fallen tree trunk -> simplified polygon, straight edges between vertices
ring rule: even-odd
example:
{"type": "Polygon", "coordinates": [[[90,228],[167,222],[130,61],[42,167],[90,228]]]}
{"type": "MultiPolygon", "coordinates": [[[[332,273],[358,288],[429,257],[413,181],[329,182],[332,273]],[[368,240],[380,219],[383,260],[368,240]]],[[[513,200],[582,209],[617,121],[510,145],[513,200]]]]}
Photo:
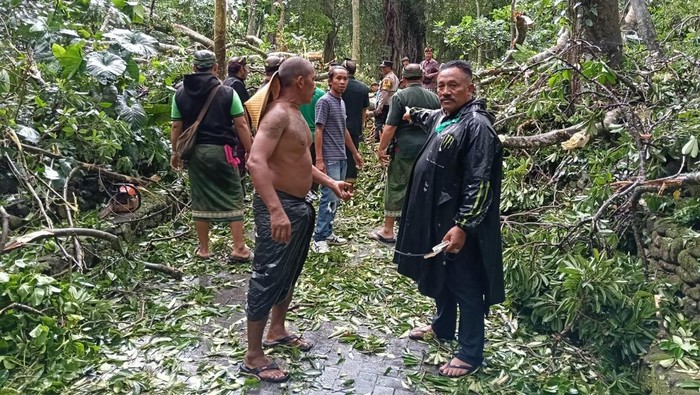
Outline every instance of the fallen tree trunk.
{"type": "Polygon", "coordinates": [[[567,128],[554,130],[552,131],[536,135],[526,136],[512,136],[498,135],[502,143],[505,148],[516,149],[531,149],[540,148],[557,144],[565,141],[569,139],[577,132],[581,130],[581,125],[575,125],[567,128]]]}

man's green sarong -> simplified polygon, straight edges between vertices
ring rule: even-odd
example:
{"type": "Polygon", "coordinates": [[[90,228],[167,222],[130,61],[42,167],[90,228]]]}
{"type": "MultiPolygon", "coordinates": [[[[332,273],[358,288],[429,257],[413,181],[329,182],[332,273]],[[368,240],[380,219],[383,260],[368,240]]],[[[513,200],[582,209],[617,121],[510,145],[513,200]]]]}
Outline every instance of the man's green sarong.
{"type": "Polygon", "coordinates": [[[385,217],[392,217],[396,218],[401,217],[401,212],[403,207],[404,199],[412,168],[415,158],[402,158],[394,157],[390,162],[388,167],[387,174],[384,197],[384,213],[385,217]]]}
{"type": "Polygon", "coordinates": [[[197,144],[192,157],[187,164],[190,186],[192,216],[194,220],[232,222],[243,220],[244,210],[243,194],[238,168],[227,162],[224,146],[217,145],[197,144]]]}

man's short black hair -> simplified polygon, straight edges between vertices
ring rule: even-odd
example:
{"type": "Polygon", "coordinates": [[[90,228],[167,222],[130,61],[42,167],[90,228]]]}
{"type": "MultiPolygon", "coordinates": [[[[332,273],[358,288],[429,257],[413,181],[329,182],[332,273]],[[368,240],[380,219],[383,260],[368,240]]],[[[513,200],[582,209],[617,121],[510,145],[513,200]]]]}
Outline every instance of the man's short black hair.
{"type": "Polygon", "coordinates": [[[328,75],[329,81],[333,79],[335,75],[338,70],[344,70],[349,72],[345,67],[341,66],[332,66],[329,70],[328,75]]]}
{"type": "Polygon", "coordinates": [[[341,65],[347,69],[349,75],[354,75],[356,71],[357,66],[355,61],[351,59],[346,58],[341,65]]]}
{"type": "Polygon", "coordinates": [[[446,70],[452,68],[458,68],[468,76],[470,80],[473,79],[473,74],[471,65],[469,62],[462,60],[453,60],[442,64],[440,68],[440,71],[446,70]]]}

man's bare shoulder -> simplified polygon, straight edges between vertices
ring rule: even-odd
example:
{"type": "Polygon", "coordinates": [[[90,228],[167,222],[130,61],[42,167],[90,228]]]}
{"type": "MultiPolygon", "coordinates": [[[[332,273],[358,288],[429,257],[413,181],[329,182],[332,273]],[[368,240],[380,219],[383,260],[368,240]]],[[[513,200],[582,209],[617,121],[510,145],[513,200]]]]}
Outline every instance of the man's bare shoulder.
{"type": "Polygon", "coordinates": [[[268,108],[262,120],[258,129],[258,133],[262,133],[271,137],[278,138],[282,134],[289,124],[290,118],[289,112],[284,105],[278,102],[272,102],[268,108]]]}

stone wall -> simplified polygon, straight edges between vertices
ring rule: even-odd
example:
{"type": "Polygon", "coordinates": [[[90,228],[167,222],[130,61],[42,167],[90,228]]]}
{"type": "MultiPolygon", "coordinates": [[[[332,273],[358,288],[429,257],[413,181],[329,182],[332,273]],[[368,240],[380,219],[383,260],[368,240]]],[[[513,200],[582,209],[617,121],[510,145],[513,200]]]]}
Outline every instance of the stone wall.
{"type": "Polygon", "coordinates": [[[658,276],[666,276],[669,282],[680,285],[680,290],[685,296],[684,314],[689,317],[700,319],[700,236],[688,229],[679,226],[664,218],[651,218],[647,224],[647,228],[650,232],[650,243],[646,251],[651,265],[657,272],[658,276]]]}

